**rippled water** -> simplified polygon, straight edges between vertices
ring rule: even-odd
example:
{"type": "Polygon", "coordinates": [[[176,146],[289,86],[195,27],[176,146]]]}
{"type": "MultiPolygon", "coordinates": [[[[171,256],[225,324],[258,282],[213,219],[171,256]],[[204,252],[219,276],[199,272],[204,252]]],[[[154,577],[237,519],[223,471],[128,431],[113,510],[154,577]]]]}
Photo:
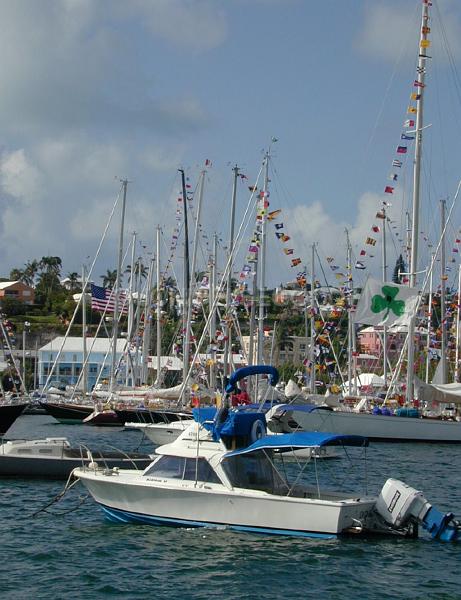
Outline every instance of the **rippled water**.
{"type": "MultiPolygon", "coordinates": [[[[416,541],[400,539],[364,540],[315,540],[246,534],[224,531],[112,524],[104,521],[102,514],[90,498],[77,510],[61,516],[56,513],[76,508],[85,492],[80,486],[64,501],[50,508],[53,514],[42,513],[33,519],[32,514],[47,504],[63,488],[63,482],[0,480],[0,538],[1,542],[0,595],[1,599],[44,598],[188,598],[193,599],[219,597],[228,600],[254,598],[394,599],[399,598],[461,599],[460,544],[444,544],[422,539],[416,541]]],[[[375,493],[388,476],[397,477],[424,491],[428,499],[441,509],[451,510],[461,516],[461,447],[444,445],[399,445],[373,444],[368,451],[368,476],[370,491],[375,493]]],[[[9,433],[9,437],[67,436],[71,441],[83,441],[94,447],[115,446],[134,450],[141,439],[138,432],[58,425],[48,417],[22,416],[9,433]]],[[[344,477],[348,461],[333,461],[344,477]]]]}

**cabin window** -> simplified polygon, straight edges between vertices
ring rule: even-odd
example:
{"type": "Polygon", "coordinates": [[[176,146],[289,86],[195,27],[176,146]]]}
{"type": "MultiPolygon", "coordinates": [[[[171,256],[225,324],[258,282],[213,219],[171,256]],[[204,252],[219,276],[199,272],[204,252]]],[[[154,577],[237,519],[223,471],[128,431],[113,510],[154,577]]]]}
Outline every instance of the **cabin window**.
{"type": "Polygon", "coordinates": [[[159,460],[154,463],[144,475],[147,476],[154,476],[160,478],[180,479],[190,481],[197,481],[209,483],[222,483],[211,466],[205,459],[201,458],[197,459],[171,456],[162,456],[159,460]]]}
{"type": "Polygon", "coordinates": [[[274,468],[265,452],[260,451],[249,454],[244,454],[228,457],[223,462],[223,467],[233,487],[259,490],[271,493],[275,493],[274,472],[274,468]]]}

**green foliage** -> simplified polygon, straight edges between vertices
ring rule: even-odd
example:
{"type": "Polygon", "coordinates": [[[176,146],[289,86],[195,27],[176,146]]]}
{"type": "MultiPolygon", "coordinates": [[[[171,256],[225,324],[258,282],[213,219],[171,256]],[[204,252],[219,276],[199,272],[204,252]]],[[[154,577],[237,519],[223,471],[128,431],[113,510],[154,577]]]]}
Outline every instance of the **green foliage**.
{"type": "Polygon", "coordinates": [[[28,306],[16,298],[12,297],[4,296],[1,301],[1,309],[4,314],[8,317],[27,314],[28,306]]]}

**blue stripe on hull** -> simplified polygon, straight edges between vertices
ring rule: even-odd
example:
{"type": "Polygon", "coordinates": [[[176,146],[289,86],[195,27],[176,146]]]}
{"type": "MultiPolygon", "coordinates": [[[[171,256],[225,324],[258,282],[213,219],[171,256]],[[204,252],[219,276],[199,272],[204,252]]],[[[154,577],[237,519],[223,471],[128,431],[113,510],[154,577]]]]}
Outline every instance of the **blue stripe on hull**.
{"type": "Polygon", "coordinates": [[[336,534],[283,529],[279,529],[238,525],[225,524],[210,522],[205,522],[147,515],[113,508],[100,504],[106,518],[110,521],[116,523],[134,523],[161,526],[186,527],[201,527],[221,529],[225,528],[245,532],[258,533],[276,535],[283,535],[327,539],[336,539],[336,534]]]}

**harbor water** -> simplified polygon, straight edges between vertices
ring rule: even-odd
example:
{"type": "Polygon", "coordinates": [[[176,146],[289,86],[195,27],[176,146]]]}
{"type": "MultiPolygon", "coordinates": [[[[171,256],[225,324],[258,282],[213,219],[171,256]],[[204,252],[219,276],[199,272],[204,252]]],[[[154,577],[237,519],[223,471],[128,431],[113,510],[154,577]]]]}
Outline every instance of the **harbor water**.
{"type": "MultiPolygon", "coordinates": [[[[243,534],[226,530],[188,529],[107,523],[91,498],[84,499],[87,491],[79,484],[60,502],[34,516],[63,489],[64,482],[3,479],[0,483],[0,521],[2,558],[0,566],[2,600],[61,598],[83,599],[112,598],[168,598],[195,599],[219,597],[227,600],[255,598],[384,599],[406,598],[461,599],[460,544],[448,544],[430,541],[422,532],[420,540],[395,539],[359,539],[323,540],[243,534]]],[[[377,493],[388,476],[398,478],[423,491],[430,502],[441,510],[450,510],[461,517],[461,446],[428,444],[375,444],[368,449],[367,481],[370,493],[377,493]]],[[[27,416],[20,418],[8,433],[8,438],[66,437],[77,445],[82,442],[90,447],[151,451],[151,447],[137,431],[59,425],[50,416],[27,416]]],[[[334,461],[334,468],[347,483],[348,460],[334,461]]]]}

